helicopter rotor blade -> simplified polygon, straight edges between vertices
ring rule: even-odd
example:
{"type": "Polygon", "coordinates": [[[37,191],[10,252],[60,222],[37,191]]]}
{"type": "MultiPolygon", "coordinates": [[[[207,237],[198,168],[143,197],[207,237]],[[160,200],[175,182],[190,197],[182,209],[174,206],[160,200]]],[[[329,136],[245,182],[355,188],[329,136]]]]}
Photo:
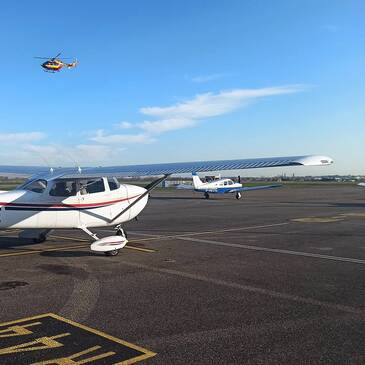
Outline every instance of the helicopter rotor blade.
{"type": "Polygon", "coordinates": [[[61,52],[59,53],[54,57],[51,59],[53,61],[54,60],[61,55],[61,52]]]}

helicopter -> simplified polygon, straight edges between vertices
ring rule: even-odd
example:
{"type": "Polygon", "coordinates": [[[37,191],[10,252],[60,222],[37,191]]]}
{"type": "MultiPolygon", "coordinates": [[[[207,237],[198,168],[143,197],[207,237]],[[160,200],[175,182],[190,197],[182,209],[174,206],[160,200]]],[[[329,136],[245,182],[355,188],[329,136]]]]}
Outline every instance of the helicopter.
{"type": "MultiPolygon", "coordinates": [[[[44,71],[53,73],[55,72],[59,72],[63,67],[67,67],[69,69],[73,68],[77,66],[77,60],[74,61],[70,63],[65,62],[62,60],[58,58],[61,54],[62,53],[58,53],[55,57],[33,57],[35,58],[40,59],[44,59],[48,60],[44,62],[40,65],[44,70],[44,71]]],[[[63,58],[66,59],[68,58],[63,58]]]]}

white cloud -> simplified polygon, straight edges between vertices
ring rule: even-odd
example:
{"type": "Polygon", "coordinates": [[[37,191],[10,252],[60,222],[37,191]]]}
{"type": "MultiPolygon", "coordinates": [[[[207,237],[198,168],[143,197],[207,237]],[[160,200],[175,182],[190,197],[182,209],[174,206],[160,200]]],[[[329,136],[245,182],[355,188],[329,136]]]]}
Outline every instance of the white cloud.
{"type": "Polygon", "coordinates": [[[151,138],[147,135],[143,133],[137,134],[107,134],[102,130],[98,130],[95,134],[95,135],[89,138],[92,141],[103,144],[127,144],[142,143],[146,143],[151,142],[151,138]]]}
{"type": "Polygon", "coordinates": [[[307,88],[302,85],[293,85],[289,86],[285,86],[255,89],[237,89],[229,91],[223,91],[216,93],[197,94],[193,99],[178,103],[174,105],[165,107],[144,107],[140,109],[140,113],[160,119],[152,121],[147,121],[137,124],[138,127],[144,130],[148,133],[155,134],[162,133],[167,131],[185,128],[193,126],[200,120],[223,115],[243,107],[257,100],[265,97],[300,92],[307,88]]]}
{"type": "Polygon", "coordinates": [[[191,79],[192,82],[199,83],[203,83],[220,79],[226,76],[226,74],[220,73],[214,73],[216,74],[203,75],[199,75],[192,78],[191,79]]]}
{"type": "Polygon", "coordinates": [[[7,143],[11,144],[12,143],[25,142],[29,142],[38,141],[46,137],[45,133],[39,132],[26,132],[24,133],[0,133],[0,142],[3,143],[7,143]]]}
{"type": "Polygon", "coordinates": [[[135,125],[131,123],[126,121],[122,121],[122,122],[115,124],[115,127],[121,129],[130,129],[135,127],[135,125]]]}

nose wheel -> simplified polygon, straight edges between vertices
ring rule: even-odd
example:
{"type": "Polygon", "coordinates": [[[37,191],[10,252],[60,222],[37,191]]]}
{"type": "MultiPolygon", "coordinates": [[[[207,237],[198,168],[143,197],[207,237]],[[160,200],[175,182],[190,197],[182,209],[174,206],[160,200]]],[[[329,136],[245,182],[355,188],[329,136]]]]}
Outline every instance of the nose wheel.
{"type": "Polygon", "coordinates": [[[111,257],[112,256],[116,256],[118,255],[120,250],[118,249],[113,250],[104,252],[105,256],[111,257]]]}

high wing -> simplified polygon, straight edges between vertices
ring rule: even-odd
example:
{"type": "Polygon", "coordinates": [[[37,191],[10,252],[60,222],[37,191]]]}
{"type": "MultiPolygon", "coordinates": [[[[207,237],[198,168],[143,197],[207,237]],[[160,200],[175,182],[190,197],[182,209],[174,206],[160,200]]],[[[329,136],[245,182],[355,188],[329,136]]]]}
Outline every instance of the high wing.
{"type": "Polygon", "coordinates": [[[293,166],[320,166],[329,165],[333,163],[332,159],[326,156],[316,155],[310,155],[308,156],[276,157],[251,159],[224,160],[170,163],[156,164],[132,165],[100,167],[62,168],[51,169],[37,166],[0,166],[0,173],[11,173],[33,175],[38,175],[45,179],[64,178],[96,177],[97,176],[114,176],[118,177],[133,176],[153,176],[166,175],[196,172],[203,172],[227,170],[233,170],[274,167],[293,166]]]}

